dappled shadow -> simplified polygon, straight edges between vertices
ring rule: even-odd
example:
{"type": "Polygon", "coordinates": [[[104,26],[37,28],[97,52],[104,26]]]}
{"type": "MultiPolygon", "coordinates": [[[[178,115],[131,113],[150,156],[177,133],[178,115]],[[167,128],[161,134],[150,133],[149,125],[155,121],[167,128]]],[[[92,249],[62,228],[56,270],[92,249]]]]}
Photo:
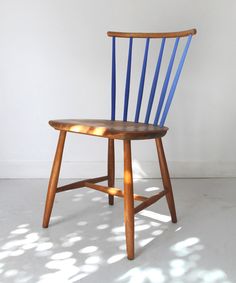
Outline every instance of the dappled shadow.
{"type": "MultiPolygon", "coordinates": [[[[190,231],[190,223],[186,224],[180,220],[178,224],[172,224],[167,208],[165,199],[143,211],[135,216],[135,227],[136,257],[134,261],[128,261],[126,257],[125,238],[125,232],[123,222],[123,200],[115,197],[115,206],[108,206],[107,196],[98,192],[81,189],[57,195],[56,201],[49,229],[42,229],[40,225],[44,198],[39,181],[35,192],[36,196],[32,195],[31,205],[21,199],[22,204],[16,210],[22,212],[9,222],[4,222],[5,227],[0,242],[0,282],[22,283],[27,282],[39,283],[54,282],[110,282],[133,283],[178,283],[182,282],[203,283],[232,283],[225,272],[207,250],[203,234],[190,231]],[[208,256],[212,261],[204,260],[208,256]]],[[[141,181],[136,183],[136,193],[142,192],[144,186],[147,195],[159,192],[160,181],[141,181]],[[153,183],[159,186],[149,185],[153,183]]]]}

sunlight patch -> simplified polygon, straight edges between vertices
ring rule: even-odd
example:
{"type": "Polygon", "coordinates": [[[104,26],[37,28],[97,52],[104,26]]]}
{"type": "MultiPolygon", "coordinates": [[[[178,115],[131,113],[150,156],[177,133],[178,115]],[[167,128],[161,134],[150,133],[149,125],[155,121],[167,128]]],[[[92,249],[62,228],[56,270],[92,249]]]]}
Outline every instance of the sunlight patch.
{"type": "Polygon", "coordinates": [[[2,249],[5,250],[9,250],[18,246],[21,246],[24,241],[25,240],[15,240],[13,241],[7,242],[6,244],[2,246],[2,249]]]}
{"type": "Polygon", "coordinates": [[[141,231],[149,229],[151,226],[149,224],[146,224],[142,225],[136,225],[135,230],[135,231],[139,232],[137,231],[141,231]]]}
{"type": "Polygon", "coordinates": [[[5,258],[9,256],[10,252],[8,251],[3,251],[5,252],[0,252],[0,260],[5,258]]]}
{"type": "Polygon", "coordinates": [[[109,258],[107,261],[108,264],[112,264],[117,262],[123,259],[123,257],[124,259],[126,255],[122,253],[123,254],[117,254],[109,258]]]}
{"type": "Polygon", "coordinates": [[[150,243],[152,241],[153,241],[154,238],[152,237],[153,238],[149,238],[141,240],[139,242],[140,247],[143,247],[150,243]]]}
{"type": "Polygon", "coordinates": [[[165,281],[165,277],[161,269],[157,268],[142,268],[136,267],[131,269],[119,278],[118,281],[123,281],[125,280],[130,283],[142,283],[146,282],[155,283],[164,283],[165,281]]]}
{"type": "Polygon", "coordinates": [[[119,233],[125,233],[125,227],[123,226],[119,226],[114,228],[113,227],[112,232],[116,234],[119,233]]]}
{"type": "Polygon", "coordinates": [[[182,227],[178,227],[175,231],[177,232],[178,231],[182,229],[182,227]]]}
{"type": "Polygon", "coordinates": [[[79,226],[84,226],[88,223],[85,221],[81,221],[76,224],[79,226]]]}
{"type": "Polygon", "coordinates": [[[80,250],[79,253],[86,253],[84,254],[88,253],[91,253],[97,251],[98,248],[95,246],[89,246],[87,247],[86,247],[80,250]]]}
{"type": "Polygon", "coordinates": [[[144,210],[138,213],[140,214],[140,215],[151,218],[155,220],[157,220],[163,222],[169,222],[171,221],[171,217],[166,215],[161,214],[148,210],[144,210]]]}
{"type": "Polygon", "coordinates": [[[50,249],[54,246],[53,245],[51,242],[47,242],[45,243],[41,243],[37,245],[36,251],[45,251],[50,249]]]}
{"type": "Polygon", "coordinates": [[[19,256],[25,253],[25,251],[20,249],[18,250],[12,251],[10,254],[10,256],[16,257],[14,256],[19,256]]]}
{"type": "Polygon", "coordinates": [[[148,187],[150,188],[146,188],[145,191],[149,192],[154,191],[158,191],[161,189],[158,187],[148,187]]]}
{"type": "Polygon", "coordinates": [[[190,237],[183,241],[181,241],[172,246],[170,249],[175,252],[178,256],[185,256],[190,254],[195,251],[203,248],[203,246],[201,245],[196,245],[200,242],[199,238],[194,237],[190,237]]]}
{"type": "Polygon", "coordinates": [[[190,237],[192,238],[189,238],[183,241],[179,242],[172,247],[173,250],[181,250],[181,249],[189,247],[194,245],[198,243],[199,243],[200,240],[199,239],[195,237],[190,237]]]}
{"type": "Polygon", "coordinates": [[[156,230],[151,233],[153,236],[158,236],[162,234],[163,232],[163,230],[156,230]]]}
{"type": "Polygon", "coordinates": [[[73,202],[77,202],[81,200],[81,198],[73,198],[72,200],[73,202]]]}
{"type": "Polygon", "coordinates": [[[145,220],[137,218],[136,216],[135,219],[135,225],[139,225],[145,223],[145,220]]]}
{"type": "Polygon", "coordinates": [[[157,222],[151,221],[150,224],[151,226],[156,227],[157,227],[161,226],[161,224],[157,222]]]}
{"type": "Polygon", "coordinates": [[[170,275],[173,277],[179,277],[183,275],[187,272],[188,268],[187,269],[186,262],[184,260],[180,259],[175,259],[170,262],[171,269],[170,270],[170,275]]]}
{"type": "Polygon", "coordinates": [[[73,237],[68,240],[69,242],[74,243],[82,240],[82,237],[78,236],[74,237],[73,237]]]}
{"type": "Polygon", "coordinates": [[[24,234],[28,232],[29,230],[30,229],[23,228],[19,228],[10,232],[12,233],[10,234],[19,235],[24,234]]]}
{"type": "Polygon", "coordinates": [[[93,200],[91,201],[96,201],[94,202],[99,201],[103,199],[103,197],[95,197],[91,199],[93,200]]]}
{"type": "Polygon", "coordinates": [[[137,160],[134,159],[132,162],[133,172],[133,178],[138,178],[138,179],[147,177],[147,175],[143,169],[142,168],[140,164],[137,160]]]}
{"type": "Polygon", "coordinates": [[[70,279],[70,281],[71,283],[80,281],[82,279],[88,276],[88,274],[86,273],[79,273],[81,274],[77,275],[70,279]]]}
{"type": "Polygon", "coordinates": [[[32,243],[24,245],[21,247],[25,250],[29,250],[37,247],[37,244],[35,243],[32,243]]]}
{"type": "Polygon", "coordinates": [[[214,270],[213,270],[209,272],[207,272],[203,278],[204,278],[205,282],[213,283],[220,280],[227,279],[227,275],[222,270],[218,270],[216,269],[214,270]]]}
{"type": "Polygon", "coordinates": [[[73,253],[68,251],[66,252],[57,253],[52,256],[51,255],[51,259],[55,260],[59,260],[66,259],[72,257],[73,253]]]}
{"type": "Polygon", "coordinates": [[[82,266],[81,267],[81,271],[88,273],[90,273],[95,272],[98,268],[98,266],[96,265],[84,265],[82,266]]]}
{"type": "Polygon", "coordinates": [[[29,224],[20,224],[22,225],[18,225],[17,228],[25,228],[29,226],[29,224]]]}
{"type": "Polygon", "coordinates": [[[50,220],[51,218],[51,221],[58,220],[64,218],[61,216],[51,216],[50,220]]]}
{"type": "Polygon", "coordinates": [[[18,274],[18,270],[14,269],[10,270],[9,270],[4,273],[4,276],[7,278],[15,276],[18,274]]]}
{"type": "Polygon", "coordinates": [[[92,257],[88,257],[85,261],[86,264],[96,264],[100,262],[101,260],[102,259],[98,256],[90,256],[92,257]]]}
{"type": "Polygon", "coordinates": [[[102,225],[98,225],[97,228],[98,230],[102,230],[107,228],[110,226],[107,224],[100,224],[102,225]]]}
{"type": "Polygon", "coordinates": [[[46,264],[45,266],[49,269],[52,269],[65,270],[66,267],[74,265],[76,263],[76,259],[72,258],[68,258],[70,259],[58,260],[54,260],[47,263],[46,264]]]}
{"type": "Polygon", "coordinates": [[[30,243],[31,241],[31,243],[39,240],[39,236],[38,233],[31,233],[27,235],[26,236],[27,242],[30,243]]]}

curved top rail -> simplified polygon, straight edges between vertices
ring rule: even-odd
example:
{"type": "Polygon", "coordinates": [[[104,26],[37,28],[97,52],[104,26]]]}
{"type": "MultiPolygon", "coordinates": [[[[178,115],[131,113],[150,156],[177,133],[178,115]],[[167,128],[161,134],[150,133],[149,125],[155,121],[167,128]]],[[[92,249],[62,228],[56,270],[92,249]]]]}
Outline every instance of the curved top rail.
{"type": "Polygon", "coordinates": [[[131,32],[120,32],[108,31],[107,34],[110,37],[132,38],[168,38],[185,37],[190,35],[194,35],[198,32],[197,31],[196,29],[191,29],[189,30],[182,31],[176,32],[172,32],[154,33],[149,33],[131,32]]]}

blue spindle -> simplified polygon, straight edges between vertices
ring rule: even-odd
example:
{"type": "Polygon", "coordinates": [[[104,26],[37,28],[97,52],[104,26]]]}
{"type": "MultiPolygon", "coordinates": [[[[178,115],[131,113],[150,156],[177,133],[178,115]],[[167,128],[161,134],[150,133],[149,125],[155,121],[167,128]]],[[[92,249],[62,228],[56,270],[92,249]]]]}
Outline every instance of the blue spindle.
{"type": "Polygon", "coordinates": [[[146,41],[145,51],[144,56],[142,70],[140,82],[138,96],[136,109],[135,120],[136,124],[139,120],[139,118],[140,112],[142,99],[143,93],[144,85],[146,70],[147,61],[149,46],[150,38],[147,38],[146,41]]]}
{"type": "Polygon", "coordinates": [[[111,89],[112,97],[111,101],[112,107],[111,120],[115,121],[115,115],[116,97],[116,39],[114,36],[112,39],[112,78],[111,89]]]}
{"type": "Polygon", "coordinates": [[[133,38],[130,38],[129,45],[128,57],[127,68],[126,78],[125,93],[124,110],[123,117],[123,121],[127,121],[128,107],[129,100],[130,86],[131,67],[132,55],[132,50],[133,38]]]}
{"type": "Polygon", "coordinates": [[[148,105],[145,119],[145,123],[147,123],[148,124],[152,108],[154,98],[159,75],[161,63],[162,61],[163,54],[165,43],[166,38],[163,38],[162,41],[159,54],[158,59],[156,66],[155,72],[151,89],[148,105]]]}
{"type": "Polygon", "coordinates": [[[167,71],[164,83],[162,89],[159,102],[158,105],[156,114],[154,122],[154,125],[157,125],[160,115],[164,101],[167,89],[169,82],[170,77],[173,65],[176,53],[179,41],[179,38],[176,38],[173,50],[171,56],[167,71]]]}
{"type": "Polygon", "coordinates": [[[183,66],[191,41],[192,37],[192,35],[189,35],[188,38],[187,42],[185,47],[181,58],[172,84],[167,101],[164,109],[160,123],[160,126],[163,127],[169,110],[171,104],[176,88],[178,82],[183,66]]]}

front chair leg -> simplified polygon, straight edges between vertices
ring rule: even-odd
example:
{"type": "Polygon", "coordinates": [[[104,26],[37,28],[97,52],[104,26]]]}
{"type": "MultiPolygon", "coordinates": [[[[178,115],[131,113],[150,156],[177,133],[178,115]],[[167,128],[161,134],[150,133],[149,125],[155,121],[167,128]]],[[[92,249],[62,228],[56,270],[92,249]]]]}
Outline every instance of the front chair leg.
{"type": "Polygon", "coordinates": [[[164,188],[166,191],[167,192],[166,197],[172,220],[173,224],[177,222],[177,218],[176,213],[174,200],[171,182],[170,178],[167,164],[166,160],[163,146],[161,138],[157,138],[156,140],[155,138],[159,161],[161,174],[164,188]]]}
{"type": "Polygon", "coordinates": [[[134,208],[133,187],[132,167],[131,148],[131,144],[130,140],[124,140],[124,221],[125,223],[126,241],[127,256],[130,260],[134,259],[134,208]]]}
{"type": "MultiPolygon", "coordinates": [[[[114,187],[115,175],[115,160],[114,143],[114,139],[108,139],[108,186],[110,187],[114,187]]],[[[109,194],[108,193],[108,197],[109,205],[113,205],[114,203],[114,196],[109,194]]]]}
{"type": "Polygon", "coordinates": [[[63,152],[66,135],[66,131],[60,131],[60,133],[56,151],[53,164],[50,178],[49,182],[47,195],[44,213],[43,222],[43,228],[47,228],[49,224],[51,214],[54,201],[57,188],[58,180],[60,171],[61,163],[63,152]]]}

